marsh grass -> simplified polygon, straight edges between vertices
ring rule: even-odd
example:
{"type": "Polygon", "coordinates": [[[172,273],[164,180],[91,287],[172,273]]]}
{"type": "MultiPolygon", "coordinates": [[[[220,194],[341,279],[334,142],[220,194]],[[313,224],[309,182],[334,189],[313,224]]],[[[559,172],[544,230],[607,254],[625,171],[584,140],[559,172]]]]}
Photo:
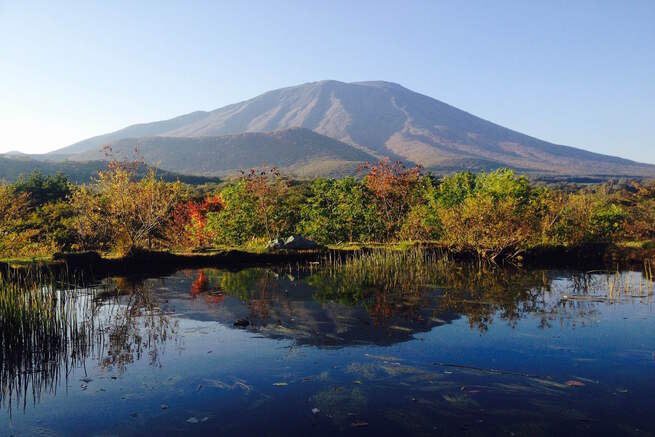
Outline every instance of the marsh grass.
{"type": "Polygon", "coordinates": [[[611,300],[620,299],[624,297],[637,298],[651,298],[655,293],[655,280],[653,277],[653,271],[651,263],[645,260],[643,272],[638,274],[635,272],[625,272],[617,271],[613,274],[609,273],[606,276],[606,281],[607,298],[611,300]]]}
{"type": "Polygon", "coordinates": [[[63,370],[65,372],[87,357],[93,330],[93,326],[89,319],[83,321],[79,315],[84,312],[82,307],[83,301],[76,298],[79,294],[71,291],[70,284],[75,282],[74,278],[68,278],[63,281],[57,280],[53,274],[27,269],[10,269],[0,273],[0,407],[9,407],[10,412],[12,402],[23,402],[24,408],[30,394],[36,403],[43,391],[55,391],[63,370]]]}
{"type": "Polygon", "coordinates": [[[116,279],[89,286],[73,275],[61,274],[57,275],[41,270],[9,269],[0,273],[0,408],[8,410],[10,415],[19,406],[25,409],[29,402],[38,403],[44,393],[55,394],[63,379],[68,387],[68,378],[74,369],[86,368],[87,360],[97,360],[97,365],[103,369],[125,371],[127,365],[146,356],[153,365],[157,365],[161,350],[160,346],[175,336],[176,326],[159,308],[158,303],[148,287],[116,279]]]}
{"type": "Polygon", "coordinates": [[[425,250],[418,247],[413,247],[406,250],[378,249],[350,254],[345,257],[331,254],[321,263],[320,267],[324,275],[334,280],[339,284],[337,288],[350,289],[354,287],[376,287],[387,291],[398,290],[415,290],[428,286],[433,285],[438,281],[440,272],[449,265],[450,261],[446,256],[435,251],[425,250]]]}

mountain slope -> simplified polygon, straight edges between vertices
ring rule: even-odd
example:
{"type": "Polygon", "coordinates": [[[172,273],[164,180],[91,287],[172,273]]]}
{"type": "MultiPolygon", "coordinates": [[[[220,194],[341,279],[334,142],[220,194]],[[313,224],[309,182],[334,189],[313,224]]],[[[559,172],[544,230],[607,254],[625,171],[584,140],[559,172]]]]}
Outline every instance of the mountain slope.
{"type": "MultiPolygon", "coordinates": [[[[150,137],[131,139],[125,139],[110,143],[113,153],[117,156],[129,156],[136,148],[147,163],[158,166],[163,169],[187,174],[206,175],[232,174],[241,170],[268,165],[277,167],[299,175],[339,175],[352,172],[361,162],[375,160],[373,156],[351,146],[307,129],[297,128],[267,133],[247,133],[214,137],[150,137]]],[[[103,151],[97,150],[75,155],[71,158],[79,161],[103,159],[103,151]]]]}
{"type": "Polygon", "coordinates": [[[322,81],[271,91],[251,99],[209,112],[197,112],[170,120],[135,126],[62,149],[60,153],[93,149],[105,140],[143,136],[140,132],[167,137],[195,137],[229,135],[247,132],[269,132],[296,127],[303,127],[361,149],[377,157],[388,156],[420,164],[429,169],[447,171],[464,168],[488,168],[507,166],[529,172],[550,174],[655,176],[655,166],[598,154],[570,147],[552,144],[497,125],[434,99],[389,82],[369,82],[347,83],[332,81],[322,81]]]}
{"type": "Polygon", "coordinates": [[[52,152],[48,155],[69,155],[81,153],[98,149],[104,145],[121,139],[160,135],[170,131],[202,119],[208,114],[202,111],[197,111],[192,113],[187,114],[168,120],[150,123],[136,124],[114,132],[90,138],[52,152]]]}
{"type": "MultiPolygon", "coordinates": [[[[32,172],[37,171],[44,175],[55,175],[60,173],[66,176],[71,182],[80,184],[89,182],[98,176],[98,171],[107,169],[107,162],[97,160],[81,162],[64,161],[60,162],[51,162],[28,158],[10,156],[6,155],[0,155],[0,182],[15,182],[20,176],[28,177],[32,172]]],[[[215,178],[179,174],[174,172],[157,170],[157,175],[167,181],[174,181],[179,180],[186,183],[193,184],[219,183],[221,179],[215,178]]],[[[141,169],[141,173],[145,175],[145,169],[141,169]]]]}

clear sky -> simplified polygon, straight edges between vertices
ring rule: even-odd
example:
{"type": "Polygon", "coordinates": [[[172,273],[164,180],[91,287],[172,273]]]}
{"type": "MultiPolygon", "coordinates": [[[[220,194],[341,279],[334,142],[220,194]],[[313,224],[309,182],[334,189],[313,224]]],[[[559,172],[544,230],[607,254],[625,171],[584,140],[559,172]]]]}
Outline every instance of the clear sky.
{"type": "Polygon", "coordinates": [[[324,79],[348,81],[383,80],[395,82],[502,125],[553,142],[655,164],[655,0],[636,1],[461,1],[272,1],[189,2],[141,1],[58,1],[0,0],[0,151],[43,152],[136,123],[163,119],[200,109],[211,110],[275,88],[324,79]]]}

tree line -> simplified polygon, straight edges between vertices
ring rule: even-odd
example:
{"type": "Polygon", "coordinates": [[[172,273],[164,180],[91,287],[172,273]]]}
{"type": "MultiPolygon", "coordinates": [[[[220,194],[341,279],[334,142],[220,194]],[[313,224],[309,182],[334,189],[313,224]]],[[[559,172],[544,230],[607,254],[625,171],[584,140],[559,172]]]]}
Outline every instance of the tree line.
{"type": "Polygon", "coordinates": [[[62,175],[48,176],[35,173],[12,184],[0,183],[0,257],[46,256],[59,251],[92,250],[125,254],[141,249],[186,251],[200,247],[231,246],[264,246],[269,239],[299,233],[321,244],[364,242],[430,241],[460,252],[469,252],[490,260],[500,257],[516,257],[528,249],[539,246],[579,246],[590,243],[643,242],[655,239],[655,183],[634,181],[583,186],[570,189],[537,185],[507,169],[477,174],[462,172],[443,177],[424,174],[420,167],[407,167],[401,163],[385,160],[362,166],[360,177],[298,181],[284,175],[274,168],[254,169],[231,181],[218,185],[195,186],[162,180],[154,170],[142,171],[139,163],[114,161],[89,184],[75,186],[62,175]]]}

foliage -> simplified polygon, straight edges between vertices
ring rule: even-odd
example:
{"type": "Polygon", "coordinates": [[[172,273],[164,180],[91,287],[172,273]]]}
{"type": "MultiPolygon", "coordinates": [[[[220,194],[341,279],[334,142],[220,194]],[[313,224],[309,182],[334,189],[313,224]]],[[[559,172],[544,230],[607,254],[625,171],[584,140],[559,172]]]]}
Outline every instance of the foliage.
{"type": "Polygon", "coordinates": [[[308,195],[304,203],[301,207],[301,219],[298,227],[301,232],[319,243],[349,242],[367,240],[379,234],[381,227],[374,207],[368,200],[368,194],[365,187],[354,178],[350,177],[338,180],[320,178],[313,181],[310,186],[308,195]]]}
{"type": "Polygon", "coordinates": [[[645,183],[633,182],[619,195],[617,201],[621,203],[624,208],[630,211],[626,216],[622,227],[624,239],[634,239],[640,241],[655,240],[655,181],[650,181],[645,183]]]}
{"type": "Polygon", "coordinates": [[[537,220],[531,220],[535,212],[533,208],[522,206],[517,198],[508,198],[496,200],[492,197],[487,195],[477,195],[468,197],[458,206],[440,211],[440,218],[444,231],[443,241],[450,247],[458,251],[474,252],[481,258],[494,261],[502,254],[512,259],[535,243],[535,239],[538,235],[537,220]]]}
{"type": "Polygon", "coordinates": [[[23,247],[29,239],[30,235],[25,230],[21,223],[22,215],[26,213],[29,207],[29,196],[25,193],[17,193],[14,187],[0,183],[0,252],[3,256],[12,255],[20,252],[23,247]]]}
{"type": "Polygon", "coordinates": [[[285,198],[288,192],[288,182],[284,179],[277,168],[273,167],[269,169],[251,169],[248,173],[243,175],[244,185],[245,192],[250,196],[254,203],[255,209],[258,219],[262,222],[268,239],[278,238],[284,230],[289,228],[289,223],[287,223],[285,212],[285,198]]]}
{"type": "Polygon", "coordinates": [[[465,173],[448,177],[439,192],[444,196],[438,203],[441,207],[438,213],[443,232],[442,241],[454,250],[476,253],[479,257],[493,261],[501,255],[513,258],[528,248],[539,242],[541,215],[538,193],[533,189],[525,177],[517,177],[512,170],[501,169],[490,173],[485,173],[475,176],[465,173]]]}
{"type": "Polygon", "coordinates": [[[170,214],[179,199],[181,188],[180,183],[167,183],[157,178],[155,171],[149,171],[145,177],[138,181],[133,179],[131,171],[121,166],[115,166],[104,172],[100,172],[97,179],[90,189],[80,189],[73,198],[73,205],[77,213],[77,233],[84,246],[107,245],[121,253],[127,253],[136,248],[145,247],[152,248],[154,240],[161,239],[170,214]]]}
{"type": "Polygon", "coordinates": [[[208,226],[208,216],[220,212],[223,207],[222,199],[217,195],[207,195],[203,200],[190,200],[179,202],[174,209],[169,223],[166,229],[167,239],[173,247],[181,248],[186,247],[203,247],[212,244],[217,238],[216,228],[208,226]]]}
{"type": "Polygon", "coordinates": [[[599,193],[578,192],[567,195],[565,201],[558,205],[559,212],[549,233],[549,242],[562,245],[575,246],[590,243],[605,243],[612,242],[620,232],[625,216],[624,211],[617,205],[611,202],[605,194],[599,193]]]}
{"type": "Polygon", "coordinates": [[[539,186],[507,169],[477,174],[463,172],[440,178],[421,174],[421,168],[407,168],[402,163],[387,160],[361,168],[368,172],[363,178],[317,179],[304,182],[290,180],[274,168],[248,171],[240,178],[221,185],[189,186],[178,182],[167,182],[137,161],[112,163],[88,186],[73,185],[62,175],[43,175],[37,172],[10,185],[0,183],[0,257],[47,256],[57,251],[95,250],[125,253],[141,248],[186,250],[191,248],[232,245],[262,248],[269,239],[300,233],[321,244],[368,242],[431,241],[456,251],[475,254],[482,259],[514,258],[537,245],[557,245],[575,247],[588,244],[627,241],[647,242],[655,238],[655,182],[635,182],[575,187],[539,186]]]}
{"type": "Polygon", "coordinates": [[[24,193],[29,195],[30,203],[35,206],[41,206],[47,203],[62,201],[66,200],[70,195],[72,191],[71,185],[67,178],[62,174],[44,176],[36,169],[27,179],[21,176],[14,185],[14,188],[17,193],[24,193]]]}
{"type": "Polygon", "coordinates": [[[220,191],[219,197],[223,207],[219,214],[209,214],[207,217],[207,228],[216,233],[216,241],[225,244],[242,244],[250,239],[265,235],[265,227],[260,215],[257,212],[256,198],[246,189],[246,181],[242,179],[220,191]]]}
{"type": "Polygon", "coordinates": [[[402,224],[404,218],[411,207],[412,195],[420,176],[421,167],[408,168],[399,161],[391,162],[388,158],[375,164],[366,164],[361,169],[369,171],[363,182],[371,194],[381,220],[384,224],[384,232],[383,237],[385,241],[392,239],[402,224]]]}

